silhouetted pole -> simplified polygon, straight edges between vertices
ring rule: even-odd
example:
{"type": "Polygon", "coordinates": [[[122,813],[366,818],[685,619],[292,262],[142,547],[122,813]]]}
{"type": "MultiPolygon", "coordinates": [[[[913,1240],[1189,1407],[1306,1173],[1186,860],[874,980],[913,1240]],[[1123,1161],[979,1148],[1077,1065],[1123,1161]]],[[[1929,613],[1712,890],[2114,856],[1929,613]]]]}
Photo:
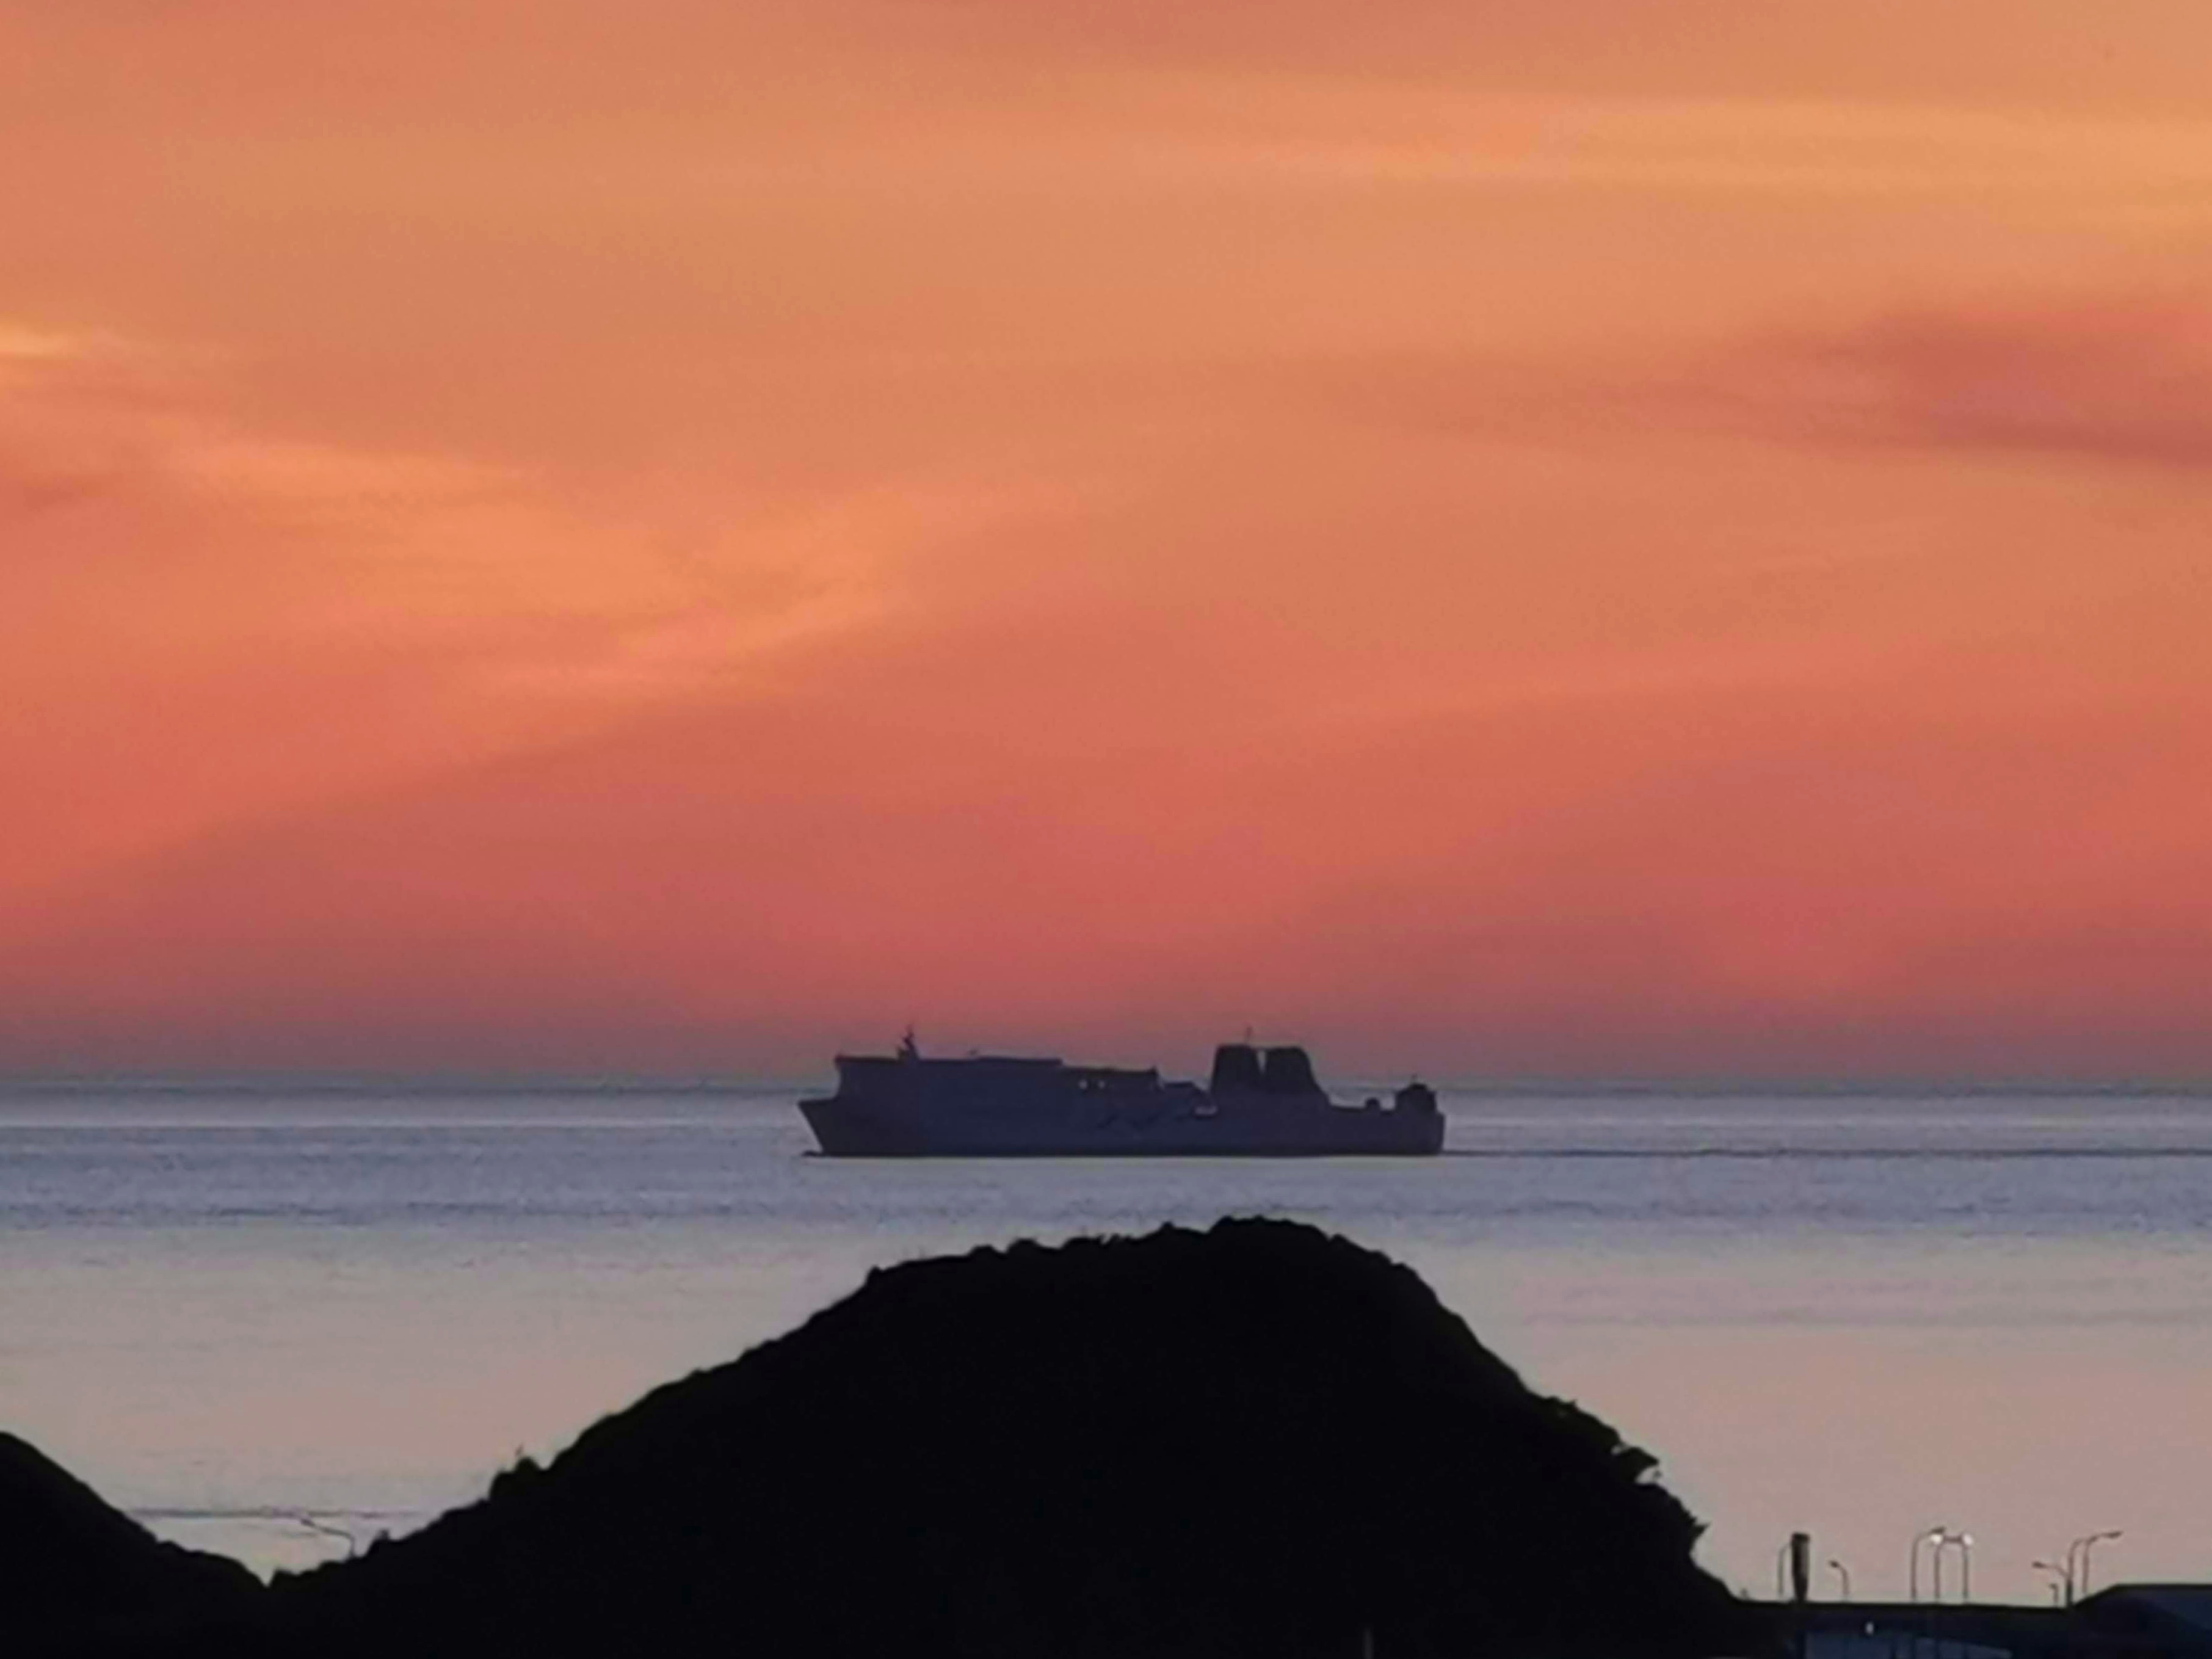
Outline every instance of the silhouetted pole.
{"type": "Polygon", "coordinates": [[[2054,1605],[2070,1606],[2073,1599],[2073,1580],[2070,1565],[2063,1565],[2038,1559],[2031,1564],[2033,1568],[2051,1573],[2054,1580],[2051,1589],[2054,1605]]]}
{"type": "Polygon", "coordinates": [[[1802,1531],[1791,1533],[1776,1556],[1776,1598],[1778,1604],[1785,1601],[1785,1563],[1788,1577],[1787,1602],[1793,1609],[1790,1620],[1790,1650],[1796,1659],[1806,1659],[1808,1640],[1811,1579],[1811,1536],[1802,1531]]]}
{"type": "Polygon", "coordinates": [[[2091,1553],[2095,1545],[2101,1541],[2118,1540],[2124,1535],[2120,1529],[2113,1529],[2090,1534],[2082,1540],[2081,1581],[2081,1594],[2085,1596],[2089,1593],[2091,1573],[2091,1553]]]}
{"type": "Polygon", "coordinates": [[[2117,1539],[2124,1535],[2120,1529],[2111,1529],[2077,1537],[2069,1543],[2065,1557],[2069,1605],[2089,1594],[2090,1553],[2096,1543],[2117,1539]],[[2077,1554],[2081,1564],[2075,1568],[2077,1554]]]}
{"type": "MultiPolygon", "coordinates": [[[[1937,1526],[1916,1533],[1911,1540],[1909,1559],[1909,1601],[1917,1605],[1919,1601],[1917,1565],[1922,1547],[1933,1544],[1940,1553],[1940,1541],[1948,1531],[1948,1527],[1937,1526]]],[[[1922,1643],[1928,1632],[1923,1626],[1925,1619],[1916,1623],[1913,1648],[1916,1656],[1920,1650],[1922,1643]]],[[[1937,1596],[1940,1601],[1940,1559],[1937,1566],[1937,1596]]]]}
{"type": "Polygon", "coordinates": [[[1923,1546],[1939,1541],[1948,1531],[1947,1528],[1938,1526],[1915,1534],[1911,1540],[1909,1554],[1909,1601],[1917,1604],[1919,1601],[1917,1565],[1923,1546]]]}
{"type": "Polygon", "coordinates": [[[1960,1553],[1961,1595],[1962,1603],[1972,1603],[1971,1568],[1972,1540],[1971,1534],[1960,1533],[1954,1535],[1952,1541],[1959,1546],[1960,1553]]]}

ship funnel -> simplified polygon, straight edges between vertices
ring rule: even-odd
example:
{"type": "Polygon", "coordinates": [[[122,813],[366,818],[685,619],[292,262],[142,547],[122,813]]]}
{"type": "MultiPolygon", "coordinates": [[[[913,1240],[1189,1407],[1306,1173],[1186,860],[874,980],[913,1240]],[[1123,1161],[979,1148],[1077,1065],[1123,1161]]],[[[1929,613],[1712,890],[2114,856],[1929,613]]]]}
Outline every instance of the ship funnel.
{"type": "Polygon", "coordinates": [[[1271,1047],[1265,1051],[1262,1066],[1262,1086],[1267,1093],[1285,1095],[1315,1095],[1322,1092],[1307,1052],[1298,1046],[1271,1047]]]}
{"type": "Polygon", "coordinates": [[[1216,1094],[1229,1091],[1256,1092],[1264,1087],[1260,1053],[1249,1043],[1219,1044],[1215,1052],[1208,1091],[1216,1094]]]}

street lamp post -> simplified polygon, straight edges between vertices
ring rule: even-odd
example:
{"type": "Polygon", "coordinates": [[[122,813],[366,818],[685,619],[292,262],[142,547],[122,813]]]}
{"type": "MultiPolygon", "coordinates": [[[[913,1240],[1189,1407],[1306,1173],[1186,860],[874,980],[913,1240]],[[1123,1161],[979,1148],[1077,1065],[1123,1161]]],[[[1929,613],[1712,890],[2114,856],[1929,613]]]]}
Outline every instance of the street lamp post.
{"type": "Polygon", "coordinates": [[[2121,1529],[2110,1529],[2076,1537],[2069,1545],[2065,1557],[2069,1605],[2088,1594],[2091,1553],[2097,1543],[2118,1539],[2123,1535],[2121,1529]],[[2075,1565],[2078,1555],[2078,1570],[2075,1565]]]}
{"type": "Polygon", "coordinates": [[[1840,1584],[1840,1599],[1845,1602],[1850,1601],[1852,1597],[1850,1574],[1847,1567],[1838,1559],[1831,1559],[1827,1563],[1828,1566],[1838,1575],[1840,1584]]]}
{"type": "Polygon", "coordinates": [[[1957,1533],[1949,1534],[1938,1547],[1938,1550],[1948,1545],[1957,1545],[1960,1554],[1960,1586],[1962,1603],[1971,1602],[1971,1566],[1972,1539],[1970,1534],[1957,1533]]]}
{"type": "Polygon", "coordinates": [[[2054,1605],[2069,1606],[2073,1599],[2073,1581],[2070,1565],[2063,1565],[2038,1559],[2031,1564],[2033,1568],[2050,1573],[2054,1579],[2051,1588],[2054,1605]]]}
{"type": "Polygon", "coordinates": [[[2098,1542],[2118,1540],[2124,1535],[2121,1529],[2112,1529],[2087,1535],[2082,1540],[2080,1584],[2081,1594],[2085,1596],[2088,1594],[2091,1572],[2091,1553],[2098,1542]]]}
{"type": "Polygon", "coordinates": [[[1938,1526],[1914,1534],[1910,1545],[1908,1571],[1909,1591],[1908,1601],[1916,1604],[1919,1601],[1918,1575],[1918,1563],[1923,1545],[1936,1544],[1940,1550],[1940,1541],[1948,1533],[1948,1528],[1938,1526]]]}

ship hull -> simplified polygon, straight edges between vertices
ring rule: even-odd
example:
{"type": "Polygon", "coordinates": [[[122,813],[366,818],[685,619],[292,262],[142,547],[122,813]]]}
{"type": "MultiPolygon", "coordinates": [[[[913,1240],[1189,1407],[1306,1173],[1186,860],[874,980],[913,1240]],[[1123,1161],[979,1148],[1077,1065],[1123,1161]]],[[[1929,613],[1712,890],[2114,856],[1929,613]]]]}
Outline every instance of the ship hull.
{"type": "Polygon", "coordinates": [[[1336,1157],[1433,1155],[1442,1149],[1441,1115],[1261,1097],[1208,1102],[1169,1101],[1154,1105],[1081,1100],[1010,1102],[935,1095],[926,1101],[829,1097],[802,1101],[799,1107],[825,1155],[843,1158],[1336,1157]]]}

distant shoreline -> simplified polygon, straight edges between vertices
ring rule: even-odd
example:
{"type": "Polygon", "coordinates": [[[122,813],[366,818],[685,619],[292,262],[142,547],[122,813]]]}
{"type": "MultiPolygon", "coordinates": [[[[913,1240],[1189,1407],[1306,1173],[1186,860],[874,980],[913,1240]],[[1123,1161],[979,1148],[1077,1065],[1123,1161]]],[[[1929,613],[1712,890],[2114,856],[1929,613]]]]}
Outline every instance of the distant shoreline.
{"type": "MultiPolygon", "coordinates": [[[[238,1074],[147,1073],[0,1075],[0,1099],[106,1095],[149,1097],[460,1097],[733,1096],[773,1099],[830,1086],[827,1078],[699,1077],[401,1073],[256,1073],[238,1074]]],[[[2212,1100],[2212,1079],[1430,1079],[1441,1094],[1464,1098],[1790,1098],[1938,1099],[1970,1098],[2174,1098],[2212,1100]]],[[[1352,1092],[1383,1086],[1370,1079],[1338,1079],[1335,1086],[1352,1092]]]]}

